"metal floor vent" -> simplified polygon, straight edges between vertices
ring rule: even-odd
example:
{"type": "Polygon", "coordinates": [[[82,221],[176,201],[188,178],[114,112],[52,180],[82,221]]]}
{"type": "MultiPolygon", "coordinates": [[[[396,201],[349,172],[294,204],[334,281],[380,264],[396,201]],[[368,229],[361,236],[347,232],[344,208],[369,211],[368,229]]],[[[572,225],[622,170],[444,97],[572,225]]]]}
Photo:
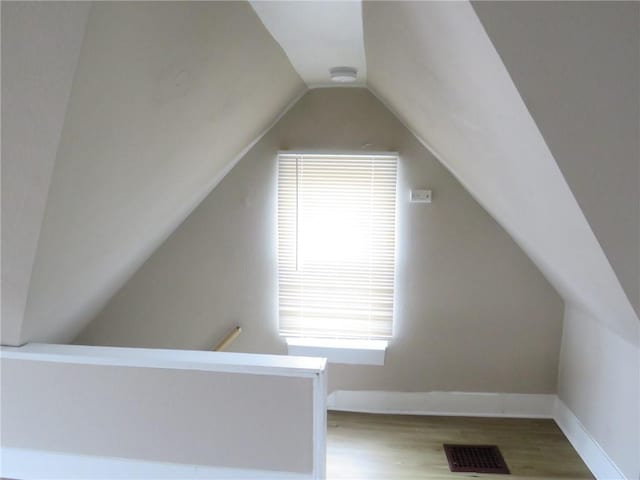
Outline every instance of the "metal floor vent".
{"type": "Polygon", "coordinates": [[[465,472],[486,473],[509,474],[510,472],[497,446],[481,445],[455,445],[445,444],[444,448],[451,472],[465,472]]]}

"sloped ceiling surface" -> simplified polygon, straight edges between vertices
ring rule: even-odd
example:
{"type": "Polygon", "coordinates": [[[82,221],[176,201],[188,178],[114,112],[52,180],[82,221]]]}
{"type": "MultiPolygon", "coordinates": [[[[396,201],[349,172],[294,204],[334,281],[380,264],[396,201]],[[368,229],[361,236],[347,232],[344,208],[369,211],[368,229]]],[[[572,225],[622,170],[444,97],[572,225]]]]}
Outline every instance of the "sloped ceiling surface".
{"type": "Polygon", "coordinates": [[[251,4],[266,27],[283,48],[297,71],[308,86],[314,87],[331,84],[330,69],[337,66],[349,66],[357,69],[357,85],[366,85],[366,62],[364,49],[361,0],[338,1],[276,1],[252,0],[251,4]]]}
{"type": "MultiPolygon", "coordinates": [[[[47,131],[40,135],[35,121],[29,145],[36,145],[32,171],[40,176],[35,182],[28,172],[22,184],[36,202],[26,206],[3,190],[3,263],[6,257],[6,211],[26,212],[25,220],[7,245],[18,245],[15,270],[3,268],[3,343],[69,341],[217,183],[241,155],[306,88],[286,57],[247,2],[96,2],[86,19],[87,4],[70,4],[80,10],[66,19],[70,29],[66,53],[51,51],[51,58],[60,58],[59,81],[43,94],[41,103],[23,118],[46,118],[47,131]],[[74,76],[74,54],[86,23],[86,31],[74,76]],[[64,115],[65,93],[73,75],[73,86],[64,115]],[[21,317],[27,290],[26,313],[21,317]],[[12,341],[4,337],[7,326],[12,341]]],[[[589,104],[609,107],[601,119],[590,118],[585,129],[570,130],[569,142],[563,134],[576,116],[596,113],[575,107],[586,94],[570,90],[579,78],[558,78],[560,98],[569,100],[567,110],[550,110],[549,89],[535,61],[555,45],[541,45],[546,19],[535,6],[480,6],[477,13],[468,2],[366,2],[362,5],[368,86],[418,136],[515,239],[567,301],[589,311],[620,336],[633,341],[638,319],[629,300],[638,302],[636,270],[638,189],[631,186],[633,166],[615,172],[593,162],[585,176],[577,159],[594,154],[612,154],[612,165],[633,150],[633,110],[623,110],[630,116],[625,129],[608,132],[598,150],[595,132],[612,122],[628,93],[626,82],[620,95],[604,96],[589,104]],[[607,185],[622,181],[621,194],[602,203],[592,193],[604,175],[607,185]],[[522,29],[505,25],[511,21],[523,23],[522,29]],[[550,150],[533,118],[549,142],[550,150]]],[[[8,38],[3,27],[3,54],[16,46],[10,44],[40,26],[30,20],[15,37],[8,38]]],[[[571,49],[585,40],[571,38],[555,61],[590,48],[571,49]]],[[[561,38],[560,24],[574,13],[561,11],[549,38],[561,38]]],[[[20,151],[3,148],[3,184],[8,151],[15,162],[20,151]]],[[[606,68],[632,70],[632,66],[621,67],[617,53],[606,68]]],[[[578,75],[601,74],[578,63],[578,75]]],[[[61,34],[65,22],[48,25],[61,34]]],[[[586,85],[594,90],[603,76],[586,85]]]]}
{"type": "Polygon", "coordinates": [[[640,307],[640,2],[501,2],[483,1],[473,3],[474,8],[538,126],[637,313],[640,307]]]}
{"type": "Polygon", "coordinates": [[[232,164],[269,126],[284,108],[307,89],[276,42],[273,40],[247,2],[96,2],[91,9],[59,146],[32,276],[20,341],[69,342],[163,240],[211,190],[232,164]]]}
{"type": "Polygon", "coordinates": [[[56,3],[45,6],[36,2],[2,2],[2,263],[2,330],[1,335],[3,343],[16,344],[20,342],[20,328],[26,305],[30,279],[57,149],[90,7],[89,4],[56,3]]]}
{"type": "Polygon", "coordinates": [[[465,2],[364,2],[363,7],[365,46],[367,58],[369,87],[414,131],[521,246],[566,300],[589,311],[627,341],[637,343],[637,317],[616,276],[537,127],[471,5],[465,2]]]}

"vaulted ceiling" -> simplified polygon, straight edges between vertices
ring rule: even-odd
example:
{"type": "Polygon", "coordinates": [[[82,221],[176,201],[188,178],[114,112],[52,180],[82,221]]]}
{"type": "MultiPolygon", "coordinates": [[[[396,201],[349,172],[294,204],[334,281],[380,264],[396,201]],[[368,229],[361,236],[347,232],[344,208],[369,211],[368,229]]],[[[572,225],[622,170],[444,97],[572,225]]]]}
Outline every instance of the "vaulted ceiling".
{"type": "Polygon", "coordinates": [[[3,343],[15,344],[36,340],[68,343],[228,171],[236,160],[263,134],[287,106],[307,88],[247,2],[140,3],[93,3],[89,9],[85,4],[18,4],[3,3],[3,81],[3,126],[15,131],[3,141],[3,256],[17,266],[11,271],[3,269],[3,284],[12,285],[20,273],[22,277],[11,295],[3,291],[3,343]],[[7,225],[5,212],[22,212],[25,202],[19,194],[32,192],[47,200],[30,209],[29,246],[13,236],[19,234],[7,225]],[[26,292],[14,309],[5,310],[5,301],[26,292]],[[52,68],[59,80],[55,91],[46,81],[52,68]],[[34,165],[24,174],[29,165],[21,162],[24,155],[34,165]],[[49,166],[49,178],[40,179],[45,166],[49,166]],[[33,120],[41,131],[33,132],[28,128],[33,120]],[[41,149],[32,152],[33,136],[41,149]],[[24,83],[19,75],[30,77],[31,83],[24,83]],[[43,31],[43,35],[31,35],[31,30],[43,31]],[[37,122],[44,113],[49,122],[37,122]],[[22,117],[23,123],[12,127],[22,117]]]}
{"type": "MultiPolygon", "coordinates": [[[[637,316],[618,279],[545,140],[471,4],[464,2],[407,2],[382,4],[374,2],[363,5],[369,88],[392,109],[458,178],[469,191],[515,239],[566,301],[586,309],[622,336],[637,342],[637,316]]],[[[631,134],[627,139],[628,173],[638,178],[638,147],[631,134]]],[[[565,35],[586,35],[582,22],[572,23],[570,18],[565,18],[565,35]]],[[[638,246],[637,237],[626,261],[635,263],[635,288],[637,292],[638,246]]],[[[634,232],[638,233],[637,183],[635,200],[629,207],[636,219],[634,232]]],[[[638,94],[637,74],[626,79],[638,94]]],[[[583,157],[585,168],[602,159],[583,157]]],[[[630,108],[637,126],[637,105],[630,108]]],[[[515,58],[514,63],[531,61],[523,53],[523,59],[515,58]]],[[[615,79],[621,73],[615,70],[608,73],[615,79]]],[[[509,40],[518,42],[515,31],[509,40]]]]}
{"type": "Polygon", "coordinates": [[[69,342],[217,183],[241,156],[307,88],[325,84],[328,67],[346,64],[359,67],[361,81],[395,113],[512,236],[567,301],[591,313],[620,336],[635,343],[640,299],[640,179],[638,51],[640,4],[628,3],[606,8],[582,3],[560,8],[548,3],[388,2],[324,3],[318,8],[275,2],[234,2],[39,4],[2,3],[2,158],[2,342],[15,345],[29,341],[69,342]]]}

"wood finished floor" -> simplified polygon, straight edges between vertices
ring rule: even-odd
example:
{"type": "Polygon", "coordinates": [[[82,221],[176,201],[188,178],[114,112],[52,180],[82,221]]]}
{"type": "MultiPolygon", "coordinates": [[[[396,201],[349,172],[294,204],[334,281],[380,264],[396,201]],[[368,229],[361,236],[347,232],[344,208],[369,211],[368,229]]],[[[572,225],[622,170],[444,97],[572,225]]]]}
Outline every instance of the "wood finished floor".
{"type": "Polygon", "coordinates": [[[503,480],[566,479],[581,480],[594,478],[553,420],[393,415],[379,415],[339,412],[328,412],[327,479],[337,479],[388,480],[477,478],[503,480]],[[443,443],[464,444],[498,444],[512,475],[461,473],[450,473],[443,448],[443,443]]]}

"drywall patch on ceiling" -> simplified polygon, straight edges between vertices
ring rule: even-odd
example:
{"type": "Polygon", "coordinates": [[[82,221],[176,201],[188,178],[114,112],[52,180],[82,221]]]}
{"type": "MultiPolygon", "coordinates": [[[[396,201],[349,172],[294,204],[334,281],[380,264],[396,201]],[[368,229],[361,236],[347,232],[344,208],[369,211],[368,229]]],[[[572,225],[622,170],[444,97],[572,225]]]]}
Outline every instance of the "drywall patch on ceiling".
{"type": "Polygon", "coordinates": [[[30,280],[58,146],[90,8],[91,3],[53,2],[2,2],[2,250],[2,344],[14,345],[20,344],[20,333],[27,301],[30,280]]]}
{"type": "Polygon", "coordinates": [[[338,66],[349,66],[357,68],[358,72],[356,84],[362,86],[366,84],[366,65],[364,44],[361,0],[339,1],[254,1],[250,2],[265,26],[287,55],[293,66],[309,87],[336,85],[331,83],[329,69],[338,66]]]}
{"type": "Polygon", "coordinates": [[[469,2],[368,2],[363,5],[369,86],[434,153],[465,186],[468,190],[510,234],[536,264],[567,302],[582,306],[628,342],[636,343],[637,316],[536,125],[469,2]]]}

